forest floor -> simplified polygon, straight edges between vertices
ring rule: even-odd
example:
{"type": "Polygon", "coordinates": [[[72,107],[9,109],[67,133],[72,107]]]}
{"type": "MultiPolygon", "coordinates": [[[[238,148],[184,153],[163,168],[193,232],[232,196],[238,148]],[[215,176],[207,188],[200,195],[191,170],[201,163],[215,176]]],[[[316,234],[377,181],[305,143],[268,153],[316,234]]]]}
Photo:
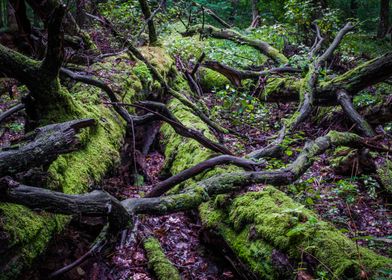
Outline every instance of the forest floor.
{"type": "MultiPolygon", "coordinates": [[[[236,279],[235,273],[222,256],[205,247],[199,237],[202,229],[195,211],[158,217],[143,216],[137,219],[135,231],[125,232],[115,251],[107,252],[93,257],[80,266],[63,275],[61,279],[129,279],[140,280],[154,279],[149,270],[142,242],[145,233],[151,234],[159,240],[167,256],[178,269],[184,279],[236,279]]],[[[325,220],[329,221],[361,245],[365,245],[382,254],[390,256],[392,229],[390,205],[376,180],[371,176],[361,173],[354,161],[342,175],[340,170],[333,169],[328,154],[323,154],[311,168],[294,185],[287,186],[286,193],[315,211],[325,220]]],[[[68,264],[83,255],[88,249],[104,222],[98,218],[90,219],[75,218],[65,231],[53,239],[45,255],[39,260],[35,270],[24,274],[25,279],[40,279],[47,274],[68,264]]],[[[270,139],[277,131],[276,123],[293,113],[295,108],[290,105],[266,105],[267,117],[260,123],[250,125],[242,123],[235,126],[233,116],[224,111],[219,112],[219,122],[245,136],[241,139],[228,135],[224,136],[224,142],[237,155],[240,149],[244,153],[266,145],[270,139]]],[[[145,171],[147,184],[141,187],[127,184],[130,174],[128,168],[129,162],[125,162],[101,183],[105,190],[119,198],[139,197],[150,189],[151,185],[159,181],[159,174],[163,166],[164,158],[159,149],[154,149],[145,158],[145,171]]],[[[267,168],[279,168],[294,159],[298,154],[306,139],[313,139],[324,134],[329,130],[350,130],[349,125],[341,118],[337,117],[335,123],[324,122],[316,129],[309,122],[302,125],[290,144],[291,149],[286,151],[282,159],[270,159],[267,168]]],[[[23,113],[18,113],[8,119],[4,126],[0,129],[0,146],[7,146],[23,135],[23,113]]],[[[205,96],[206,102],[211,108],[223,104],[211,93],[205,96]]],[[[14,105],[15,101],[5,96],[1,96],[1,111],[14,105]]],[[[257,191],[265,186],[250,186],[246,191],[257,191]]]]}

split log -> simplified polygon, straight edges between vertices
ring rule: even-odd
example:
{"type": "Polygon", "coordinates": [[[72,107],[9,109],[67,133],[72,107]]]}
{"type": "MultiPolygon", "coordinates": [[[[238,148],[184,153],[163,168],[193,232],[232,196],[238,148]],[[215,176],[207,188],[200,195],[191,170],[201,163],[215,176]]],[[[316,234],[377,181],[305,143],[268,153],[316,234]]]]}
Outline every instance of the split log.
{"type": "Polygon", "coordinates": [[[2,176],[14,174],[39,166],[46,166],[54,161],[61,154],[68,153],[76,150],[77,148],[78,140],[76,136],[80,129],[93,126],[95,123],[95,119],[86,119],[82,120],[78,120],[57,124],[50,125],[43,127],[37,129],[27,137],[28,143],[16,148],[11,148],[6,150],[0,151],[0,177],[2,176]]]}

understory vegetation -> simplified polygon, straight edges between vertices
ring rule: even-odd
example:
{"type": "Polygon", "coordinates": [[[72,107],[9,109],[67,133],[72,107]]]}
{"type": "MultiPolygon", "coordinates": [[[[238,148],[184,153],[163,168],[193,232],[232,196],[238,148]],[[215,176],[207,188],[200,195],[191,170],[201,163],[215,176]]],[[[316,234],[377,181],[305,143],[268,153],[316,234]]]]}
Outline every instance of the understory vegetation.
{"type": "Polygon", "coordinates": [[[280,0],[276,1],[258,0],[134,0],[82,1],[0,0],[0,279],[294,279],[298,280],[367,279],[392,279],[392,229],[391,204],[392,182],[392,3],[388,0],[280,0]]]}

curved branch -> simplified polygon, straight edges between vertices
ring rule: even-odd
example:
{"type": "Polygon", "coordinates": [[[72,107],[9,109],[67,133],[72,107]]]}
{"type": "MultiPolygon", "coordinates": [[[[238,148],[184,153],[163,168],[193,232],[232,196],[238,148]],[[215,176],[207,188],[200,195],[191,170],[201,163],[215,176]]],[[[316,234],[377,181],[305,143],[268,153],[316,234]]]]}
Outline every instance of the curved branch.
{"type": "Polygon", "coordinates": [[[187,127],[182,124],[170,111],[163,103],[148,101],[144,101],[137,104],[120,103],[116,103],[117,105],[135,107],[146,110],[155,115],[160,119],[168,123],[176,132],[182,136],[193,139],[197,141],[204,146],[216,152],[224,154],[232,155],[231,151],[221,144],[213,141],[204,136],[201,132],[187,127]]]}
{"type": "Polygon", "coordinates": [[[257,162],[250,160],[233,156],[226,155],[222,155],[204,161],[175,175],[153,186],[153,189],[144,197],[155,197],[159,196],[163,194],[174,186],[191,178],[203,172],[213,168],[219,165],[230,164],[241,167],[248,170],[253,170],[258,167],[264,167],[266,163],[262,162],[257,162]]]}
{"type": "Polygon", "coordinates": [[[98,80],[93,77],[79,74],[65,68],[61,68],[60,71],[61,73],[66,75],[72,79],[83,83],[95,86],[105,91],[111,101],[113,106],[115,110],[128,124],[141,125],[153,121],[157,119],[154,114],[149,114],[142,116],[133,116],[126,110],[122,107],[118,105],[119,101],[116,95],[109,85],[108,85],[102,81],[98,80]]]}
{"type": "Polygon", "coordinates": [[[242,80],[249,79],[257,79],[261,77],[265,77],[269,75],[275,74],[288,73],[301,73],[303,70],[290,67],[284,67],[274,68],[264,71],[240,70],[221,63],[216,61],[207,61],[203,63],[204,68],[205,67],[218,72],[228,78],[233,85],[237,87],[241,87],[242,80]]]}
{"type": "Polygon", "coordinates": [[[333,53],[337,48],[342,40],[346,34],[354,29],[354,27],[351,22],[349,22],[340,30],[332,43],[322,56],[319,57],[316,63],[318,65],[320,65],[326,61],[331,57],[333,53]]]}

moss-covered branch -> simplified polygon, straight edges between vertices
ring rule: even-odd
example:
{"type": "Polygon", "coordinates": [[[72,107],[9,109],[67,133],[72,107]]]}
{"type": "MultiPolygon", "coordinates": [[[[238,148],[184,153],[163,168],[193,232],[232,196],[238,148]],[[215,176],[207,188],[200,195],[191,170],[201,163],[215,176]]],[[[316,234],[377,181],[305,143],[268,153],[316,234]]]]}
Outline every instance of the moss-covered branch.
{"type": "Polygon", "coordinates": [[[149,268],[153,271],[155,276],[160,280],[179,280],[181,279],[180,275],[178,271],[174,266],[167,258],[164,253],[160,245],[158,240],[152,237],[145,239],[143,244],[145,250],[147,254],[149,268]]]}
{"type": "Polygon", "coordinates": [[[189,27],[187,31],[182,34],[185,36],[192,36],[198,33],[200,33],[206,36],[210,36],[214,38],[220,39],[224,39],[233,41],[239,44],[245,44],[250,46],[258,50],[263,54],[270,58],[275,62],[282,65],[288,63],[288,59],[281,53],[276,49],[264,41],[251,39],[231,29],[220,29],[210,25],[197,25],[189,27]]]}

